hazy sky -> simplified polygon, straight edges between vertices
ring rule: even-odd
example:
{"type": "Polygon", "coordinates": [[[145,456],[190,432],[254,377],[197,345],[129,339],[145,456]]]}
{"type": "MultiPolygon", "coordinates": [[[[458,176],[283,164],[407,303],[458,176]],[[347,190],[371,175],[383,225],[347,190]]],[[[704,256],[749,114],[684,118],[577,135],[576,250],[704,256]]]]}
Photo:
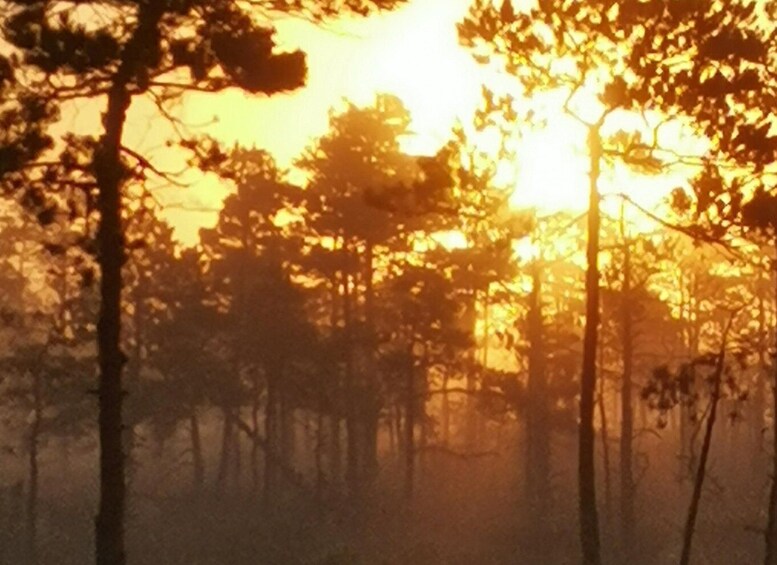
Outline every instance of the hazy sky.
{"type": "MultiPolygon", "coordinates": [[[[327,131],[330,110],[348,99],[364,106],[373,102],[376,92],[390,92],[400,97],[412,114],[415,137],[406,141],[405,149],[415,153],[431,153],[448,140],[450,129],[457,117],[466,121],[481,100],[481,86],[497,77],[480,67],[458,43],[456,24],[465,15],[471,0],[413,0],[395,12],[363,19],[338,20],[321,27],[299,18],[284,18],[276,23],[280,48],[301,48],[307,53],[309,73],[307,86],[293,93],[273,96],[250,96],[235,90],[216,95],[189,95],[177,111],[186,123],[199,127],[228,144],[260,147],[272,152],[281,167],[290,167],[295,157],[318,136],[327,131]]],[[[525,136],[518,147],[515,205],[550,211],[584,209],[587,203],[585,180],[588,165],[584,154],[585,132],[576,122],[558,112],[549,119],[546,129],[525,136]]],[[[195,244],[200,227],[214,225],[222,201],[230,189],[221,181],[186,168],[180,152],[166,148],[165,140],[176,137],[148,100],[140,98],[132,106],[125,131],[125,144],[148,156],[161,169],[183,172],[189,187],[154,190],[164,207],[164,216],[173,224],[178,238],[185,244],[195,244]]],[[[601,191],[627,191],[650,207],[683,178],[638,179],[627,172],[611,171],[602,177],[601,191]]],[[[66,117],[58,127],[65,131],[92,133],[105,106],[88,100],[64,113],[66,117]]],[[[545,98],[555,108],[552,96],[545,98]]]]}
{"type": "MultiPolygon", "coordinates": [[[[288,166],[312,139],[327,130],[329,109],[347,99],[369,105],[377,92],[392,92],[403,100],[413,115],[413,129],[419,137],[411,143],[415,151],[432,151],[444,142],[456,116],[467,116],[479,101],[482,71],[458,42],[455,24],[466,12],[470,0],[414,0],[398,11],[365,19],[333,22],[320,28],[297,18],[277,22],[279,44],[285,47],[299,47],[308,54],[309,76],[306,88],[290,94],[268,97],[252,97],[236,91],[223,94],[216,100],[211,96],[199,96],[188,102],[182,112],[189,123],[208,123],[215,117],[218,121],[207,130],[225,141],[261,147],[271,151],[282,166],[288,166]]],[[[180,202],[191,208],[212,208],[218,206],[226,191],[212,182],[198,182],[194,188],[163,196],[166,202],[180,202]]],[[[168,216],[175,224],[179,237],[188,242],[192,241],[202,223],[213,223],[215,213],[170,211],[168,216]]],[[[135,119],[129,135],[142,145],[150,130],[147,118],[142,116],[135,119]]]]}

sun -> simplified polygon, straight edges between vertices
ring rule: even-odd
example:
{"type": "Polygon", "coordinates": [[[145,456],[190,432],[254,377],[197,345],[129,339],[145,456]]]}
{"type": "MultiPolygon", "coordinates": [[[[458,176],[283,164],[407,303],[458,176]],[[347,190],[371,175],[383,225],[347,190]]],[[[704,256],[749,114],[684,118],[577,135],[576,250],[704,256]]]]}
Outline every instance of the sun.
{"type": "Polygon", "coordinates": [[[588,166],[584,151],[585,131],[581,132],[579,126],[570,118],[559,117],[549,122],[544,128],[525,134],[519,145],[516,165],[517,173],[516,186],[510,201],[515,208],[532,208],[542,212],[555,212],[562,210],[575,212],[585,210],[588,205],[587,176],[588,166]]]}

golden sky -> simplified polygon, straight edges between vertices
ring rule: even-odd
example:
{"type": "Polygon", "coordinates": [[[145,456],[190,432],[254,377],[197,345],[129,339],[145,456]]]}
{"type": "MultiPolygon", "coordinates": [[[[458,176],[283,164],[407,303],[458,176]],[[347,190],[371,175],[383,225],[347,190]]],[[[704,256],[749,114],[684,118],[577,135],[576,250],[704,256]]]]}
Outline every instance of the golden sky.
{"type": "MultiPolygon", "coordinates": [[[[470,0],[413,0],[397,11],[364,19],[338,20],[321,27],[296,17],[276,21],[280,48],[302,48],[308,55],[309,75],[306,87],[295,92],[271,97],[247,95],[238,91],[188,97],[178,110],[184,121],[226,142],[268,149],[282,167],[291,167],[294,158],[316,137],[327,131],[329,110],[347,99],[363,105],[372,103],[376,93],[389,92],[400,97],[412,114],[414,137],[405,141],[405,148],[412,153],[431,153],[447,141],[452,124],[458,117],[466,123],[481,99],[481,85],[494,80],[496,75],[478,65],[458,42],[456,24],[467,12],[470,0]]],[[[587,203],[585,130],[572,119],[552,112],[545,130],[525,135],[518,147],[517,177],[513,203],[518,207],[534,207],[542,211],[582,211],[587,203]]],[[[169,188],[157,191],[158,198],[166,207],[164,215],[175,227],[177,237],[185,244],[195,244],[200,227],[214,225],[221,202],[230,189],[214,178],[203,177],[195,171],[186,171],[184,178],[192,185],[187,188],[169,188]]],[[[186,169],[179,152],[166,150],[164,141],[172,132],[147,101],[139,100],[131,109],[125,134],[125,144],[148,156],[161,169],[176,171],[186,169]]],[[[650,208],[683,179],[683,174],[644,179],[618,169],[603,173],[601,192],[626,192],[650,208]]],[[[80,104],[60,125],[64,130],[88,130],[98,123],[101,107],[93,102],[80,104]]],[[[553,95],[547,95],[548,107],[554,107],[553,95]]],[[[620,204],[614,201],[608,204],[616,211],[620,204]]]]}
{"type": "MultiPolygon", "coordinates": [[[[281,166],[287,167],[312,139],[327,131],[329,109],[348,99],[360,104],[370,104],[378,92],[390,92],[399,96],[412,113],[415,139],[407,140],[407,149],[414,152],[431,152],[444,143],[456,118],[468,116],[479,102],[484,72],[458,44],[455,25],[466,12],[470,0],[414,0],[400,10],[366,19],[338,21],[319,28],[303,20],[291,18],[276,22],[281,47],[299,47],[308,54],[309,75],[307,87],[293,93],[269,97],[252,97],[236,91],[220,95],[216,102],[211,96],[198,96],[186,103],[182,113],[190,124],[218,121],[206,129],[220,139],[265,148],[272,152],[281,166]]],[[[174,195],[166,193],[163,199],[192,208],[217,208],[226,191],[212,182],[198,182],[194,188],[174,195]]],[[[187,243],[193,242],[202,223],[211,224],[216,219],[213,213],[171,210],[168,216],[175,224],[178,237],[187,243]]],[[[140,117],[131,134],[144,131],[144,117],[140,117]]]]}

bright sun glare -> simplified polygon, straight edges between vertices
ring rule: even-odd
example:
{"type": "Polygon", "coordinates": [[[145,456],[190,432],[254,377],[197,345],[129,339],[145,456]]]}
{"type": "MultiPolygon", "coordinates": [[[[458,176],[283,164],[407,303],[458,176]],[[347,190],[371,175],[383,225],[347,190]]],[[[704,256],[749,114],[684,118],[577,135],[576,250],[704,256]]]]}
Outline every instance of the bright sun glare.
{"type": "Polygon", "coordinates": [[[541,130],[529,133],[521,143],[519,147],[517,184],[510,202],[517,208],[535,208],[541,212],[554,212],[560,210],[579,211],[586,208],[588,197],[584,184],[587,172],[587,166],[579,145],[575,129],[567,120],[558,119],[541,130]]]}

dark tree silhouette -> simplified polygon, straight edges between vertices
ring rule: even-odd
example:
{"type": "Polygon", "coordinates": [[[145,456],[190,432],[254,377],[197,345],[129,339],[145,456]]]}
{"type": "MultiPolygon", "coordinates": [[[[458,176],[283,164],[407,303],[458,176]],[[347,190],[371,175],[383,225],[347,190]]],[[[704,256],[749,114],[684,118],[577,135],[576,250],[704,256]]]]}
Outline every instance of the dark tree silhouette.
{"type": "Polygon", "coordinates": [[[346,462],[346,481],[352,494],[358,494],[374,477],[377,471],[377,438],[380,409],[379,386],[375,369],[374,328],[374,289],[375,267],[378,256],[408,248],[407,234],[413,226],[406,226],[407,215],[392,213],[374,202],[385,200],[383,193],[391,188],[411,183],[417,174],[416,161],[399,149],[400,138],[409,132],[410,116],[400,100],[393,96],[379,95],[373,107],[361,108],[351,105],[343,112],[330,118],[330,134],[321,138],[299,161],[298,165],[311,174],[312,178],[304,199],[311,229],[317,237],[335,241],[334,252],[342,256],[338,277],[341,282],[344,352],[342,381],[345,392],[346,462]],[[356,356],[364,356],[364,363],[357,363],[356,356]],[[358,309],[359,297],[363,297],[363,307],[358,309]]]}
{"type": "Polygon", "coordinates": [[[550,0],[526,11],[517,11],[510,0],[498,7],[488,0],[475,1],[467,18],[458,26],[461,39],[484,62],[497,54],[506,70],[518,78],[528,97],[540,91],[560,91],[565,97],[562,109],[586,129],[589,164],[589,194],[586,290],[586,329],[584,338],[580,402],[579,479],[580,533],[584,564],[601,564],[601,555],[595,487],[594,440],[594,404],[599,314],[599,250],[600,212],[599,179],[605,159],[619,157],[629,164],[652,167],[658,166],[655,151],[659,144],[657,127],[651,140],[636,132],[626,150],[603,138],[602,131],[611,116],[619,110],[658,110],[671,117],[684,113],[696,117],[699,129],[716,143],[716,150],[741,153],[741,137],[768,138],[768,126],[763,123],[765,112],[752,95],[766,77],[767,31],[757,25],[759,16],[751,2],[734,2],[723,7],[711,1],[685,5],[663,0],[617,3],[606,1],[582,4],[565,0],[550,0]],[[734,100],[758,114],[752,123],[740,121],[728,111],[734,100]],[[596,101],[595,116],[586,118],[579,103],[581,95],[596,101]],[[733,78],[710,72],[722,64],[733,78]],[[689,61],[688,67],[672,66],[671,60],[689,61]]]}
{"type": "MultiPolygon", "coordinates": [[[[60,1],[35,3],[8,1],[13,14],[4,21],[3,37],[22,53],[23,63],[46,74],[52,87],[51,98],[69,99],[107,97],[101,134],[94,145],[91,166],[96,186],[96,208],[99,213],[97,244],[102,299],[98,325],[101,495],[95,530],[97,564],[121,565],[125,562],[123,524],[125,501],[125,468],[122,441],[122,392],[121,375],[125,357],[120,347],[122,274],[125,252],[122,216],[122,189],[128,177],[124,157],[129,152],[122,142],[128,111],[135,97],[170,89],[177,90],[195,89],[215,92],[234,87],[252,92],[270,94],[303,86],[306,70],[303,52],[274,54],[273,29],[259,25],[239,3],[228,0],[185,2],[175,0],[110,2],[96,1],[84,2],[95,13],[106,13],[97,29],[88,29],[73,11],[63,11],[60,1]],[[177,33],[182,29],[197,30],[191,35],[177,33]]],[[[318,18],[347,9],[363,14],[373,7],[393,7],[399,2],[333,1],[321,2],[255,2],[248,5],[280,12],[306,12],[318,18]]]]}

